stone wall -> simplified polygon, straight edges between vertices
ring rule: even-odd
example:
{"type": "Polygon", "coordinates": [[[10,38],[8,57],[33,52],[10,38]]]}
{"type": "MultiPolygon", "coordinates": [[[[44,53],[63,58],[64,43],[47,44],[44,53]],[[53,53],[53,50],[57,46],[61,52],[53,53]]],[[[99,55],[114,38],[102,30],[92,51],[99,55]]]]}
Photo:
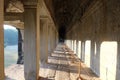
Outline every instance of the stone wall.
{"type": "Polygon", "coordinates": [[[104,80],[107,79],[115,80],[119,80],[120,77],[117,75],[120,75],[120,54],[119,44],[120,38],[120,15],[120,1],[118,0],[95,0],[85,11],[85,12],[80,21],[76,21],[76,23],[74,24],[72,29],[68,32],[67,33],[67,38],[66,43],[69,47],[74,46],[75,48],[74,40],[76,40],[82,43],[78,43],[78,46],[75,47],[80,49],[77,53],[80,58],[81,56],[81,60],[87,64],[94,72],[104,80]],[[86,48],[90,45],[90,53],[85,53],[88,52],[88,48],[86,48]],[[86,41],[90,40],[90,44],[86,44],[86,41]]]}
{"type": "Polygon", "coordinates": [[[0,80],[3,80],[5,76],[4,73],[4,34],[3,23],[3,19],[4,11],[3,13],[4,5],[4,0],[0,0],[0,80]]]}

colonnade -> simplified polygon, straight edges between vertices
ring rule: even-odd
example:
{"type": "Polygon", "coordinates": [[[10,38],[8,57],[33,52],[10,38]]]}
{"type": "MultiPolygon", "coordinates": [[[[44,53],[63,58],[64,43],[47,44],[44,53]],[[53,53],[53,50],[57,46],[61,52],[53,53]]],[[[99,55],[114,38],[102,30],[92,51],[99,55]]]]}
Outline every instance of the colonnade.
{"type": "Polygon", "coordinates": [[[85,11],[80,20],[76,21],[76,22],[70,30],[65,33],[67,33],[66,36],[67,37],[66,41],[66,45],[72,49],[80,59],[82,61],[96,73],[102,79],[108,79],[115,80],[119,80],[120,77],[117,75],[120,75],[120,69],[117,67],[120,67],[120,64],[117,64],[120,62],[120,58],[118,58],[118,57],[120,53],[119,47],[120,45],[120,36],[118,35],[120,32],[120,28],[118,28],[119,22],[117,21],[120,21],[119,18],[117,9],[120,9],[120,7],[118,7],[119,3],[118,5],[119,0],[106,0],[100,0],[96,1],[93,1],[93,2],[85,11]]]}
{"type": "MultiPolygon", "coordinates": [[[[25,2],[25,6],[24,9],[25,9],[23,17],[24,25],[24,35],[21,36],[24,37],[24,68],[24,72],[25,80],[38,80],[39,76],[40,61],[41,62],[48,62],[48,55],[52,55],[50,53],[54,50],[58,42],[58,33],[54,23],[50,20],[49,21],[49,17],[42,18],[40,12],[40,5],[39,3],[35,5],[30,4],[30,5],[25,2]]],[[[4,0],[0,0],[0,80],[5,80],[4,65],[4,31],[3,27],[4,21],[4,0]]]]}
{"type": "Polygon", "coordinates": [[[28,80],[37,80],[39,77],[39,72],[40,64],[45,62],[46,64],[48,61],[48,57],[53,50],[54,50],[57,44],[58,36],[57,30],[54,24],[55,23],[49,23],[52,21],[48,19],[50,18],[48,17],[41,17],[39,13],[39,6],[35,7],[37,8],[25,8],[25,13],[24,26],[25,24],[24,33],[24,67],[25,79],[28,80]]]}
{"type": "Polygon", "coordinates": [[[57,42],[58,38],[58,35],[57,30],[54,24],[52,23],[50,23],[49,18],[40,18],[40,62],[48,62],[48,56],[51,55],[51,51],[52,53],[58,43],[58,40],[57,42]]]}

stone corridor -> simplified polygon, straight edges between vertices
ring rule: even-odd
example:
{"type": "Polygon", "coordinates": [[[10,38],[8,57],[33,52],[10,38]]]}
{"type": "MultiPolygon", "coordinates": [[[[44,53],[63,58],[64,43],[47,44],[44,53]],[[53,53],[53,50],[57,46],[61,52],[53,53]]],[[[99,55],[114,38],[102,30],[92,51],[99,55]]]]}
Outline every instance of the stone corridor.
{"type": "MultiPolygon", "coordinates": [[[[75,54],[64,44],[62,43],[60,43],[56,48],[53,53],[50,54],[48,58],[48,63],[44,62],[41,62],[39,74],[40,78],[40,80],[77,80],[77,79],[79,75],[78,70],[79,72],[79,60],[75,54]]],[[[7,68],[5,72],[6,72],[6,80],[25,80],[24,77],[24,67],[23,65],[19,65],[15,64],[16,65],[13,65],[7,68]]],[[[80,69],[81,76],[83,79],[84,80],[100,80],[92,71],[91,69],[90,71],[90,67],[89,69],[85,64],[81,62],[81,71],[80,69]]]]}
{"type": "Polygon", "coordinates": [[[0,0],[0,80],[5,80],[5,72],[6,74],[6,78],[13,80],[38,80],[40,75],[41,80],[47,79],[52,80],[76,80],[78,76],[78,72],[80,72],[83,79],[89,80],[93,80],[98,79],[95,74],[102,80],[120,80],[120,0],[0,0]],[[24,66],[15,64],[6,69],[5,70],[4,63],[4,54],[5,56],[4,47],[4,25],[11,25],[15,27],[20,30],[21,34],[21,38],[19,37],[18,43],[19,48],[18,53],[20,59],[24,59],[24,62],[17,60],[21,63],[24,63],[24,66]],[[84,62],[81,62],[81,71],[77,68],[80,66],[79,59],[84,62]],[[63,44],[56,45],[60,42],[65,42],[63,44]]]}

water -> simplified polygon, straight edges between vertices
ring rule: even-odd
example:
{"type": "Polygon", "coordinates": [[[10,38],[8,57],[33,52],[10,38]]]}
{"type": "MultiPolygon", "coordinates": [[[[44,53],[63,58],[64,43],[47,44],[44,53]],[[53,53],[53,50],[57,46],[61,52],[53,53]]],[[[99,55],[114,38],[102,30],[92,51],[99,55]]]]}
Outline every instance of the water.
{"type": "Polygon", "coordinates": [[[18,50],[17,52],[18,48],[17,47],[19,46],[15,45],[13,46],[8,46],[5,48],[4,49],[4,59],[5,63],[4,61],[5,68],[13,64],[16,64],[17,63],[18,55],[18,50]]]}

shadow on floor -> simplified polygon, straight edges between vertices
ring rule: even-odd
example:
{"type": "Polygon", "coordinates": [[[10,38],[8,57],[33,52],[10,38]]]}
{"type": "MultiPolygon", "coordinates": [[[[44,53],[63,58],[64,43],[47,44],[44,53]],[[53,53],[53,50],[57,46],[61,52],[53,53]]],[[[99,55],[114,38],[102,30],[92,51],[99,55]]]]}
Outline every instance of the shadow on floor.
{"type": "Polygon", "coordinates": [[[54,79],[43,78],[44,77],[39,77],[39,79],[37,80],[52,80],[54,79]]]}
{"type": "Polygon", "coordinates": [[[12,79],[7,76],[6,75],[5,80],[14,80],[16,79],[12,79]]]}

